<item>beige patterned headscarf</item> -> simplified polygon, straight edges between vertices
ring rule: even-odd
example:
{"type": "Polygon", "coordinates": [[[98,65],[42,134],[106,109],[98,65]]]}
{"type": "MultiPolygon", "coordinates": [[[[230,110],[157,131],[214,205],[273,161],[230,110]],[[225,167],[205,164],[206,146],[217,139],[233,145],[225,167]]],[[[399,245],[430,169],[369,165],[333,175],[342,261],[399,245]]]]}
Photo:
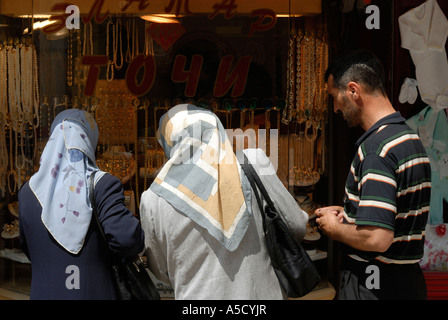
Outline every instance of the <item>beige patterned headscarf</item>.
{"type": "Polygon", "coordinates": [[[173,207],[187,216],[206,230],[229,250],[233,251],[237,248],[246,231],[252,216],[251,207],[251,190],[249,182],[243,173],[235,155],[232,146],[218,117],[211,111],[188,104],[181,104],[172,108],[160,119],[159,136],[159,141],[164,150],[168,160],[150,187],[152,191],[168,201],[173,207]]]}

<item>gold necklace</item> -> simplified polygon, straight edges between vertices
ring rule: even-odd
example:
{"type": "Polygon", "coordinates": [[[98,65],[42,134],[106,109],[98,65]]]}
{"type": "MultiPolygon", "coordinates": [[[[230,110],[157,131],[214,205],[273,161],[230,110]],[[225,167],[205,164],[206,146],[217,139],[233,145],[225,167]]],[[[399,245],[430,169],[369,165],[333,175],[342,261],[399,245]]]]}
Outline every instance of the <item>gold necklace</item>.
{"type": "MultiPolygon", "coordinates": [[[[6,47],[1,44],[0,45],[0,87],[3,88],[7,88],[8,73],[7,64],[7,52],[6,47]]],[[[1,121],[6,121],[6,118],[8,114],[8,91],[4,89],[0,90],[0,114],[2,117],[1,121]]]]}
{"type": "Polygon", "coordinates": [[[133,43],[134,44],[133,51],[133,58],[134,58],[139,55],[139,44],[138,40],[139,40],[138,32],[138,28],[136,25],[136,21],[137,20],[133,19],[133,27],[135,34],[134,32],[133,38],[134,36],[133,43]]]}
{"type": "Polygon", "coordinates": [[[20,72],[20,64],[19,53],[18,48],[12,46],[8,53],[8,73],[9,105],[10,123],[12,130],[17,131],[20,120],[21,115],[20,108],[20,85],[21,81],[20,72]]]}
{"type": "Polygon", "coordinates": [[[9,139],[10,147],[9,154],[10,158],[9,161],[10,169],[6,174],[5,176],[7,181],[8,189],[9,193],[13,193],[16,191],[17,187],[17,174],[15,170],[14,171],[13,152],[13,143],[12,132],[12,128],[10,125],[9,129],[10,129],[9,139]],[[14,182],[12,186],[11,183],[11,175],[14,182]]]}
{"type": "Polygon", "coordinates": [[[1,156],[0,163],[0,189],[3,197],[5,196],[6,188],[6,175],[9,163],[8,151],[7,147],[6,138],[6,118],[3,114],[0,114],[0,125],[2,129],[0,133],[0,158],[1,156]]]}
{"type": "MultiPolygon", "coordinates": [[[[304,103],[303,99],[304,95],[304,89],[301,84],[302,84],[302,71],[303,73],[302,64],[302,58],[303,60],[302,54],[307,51],[302,49],[302,40],[304,36],[303,30],[299,29],[297,34],[296,49],[296,54],[295,52],[296,60],[296,68],[295,72],[296,76],[296,86],[295,90],[296,96],[295,95],[296,115],[296,119],[298,123],[304,123],[304,103]]],[[[305,62],[306,64],[306,59],[305,62]]]]}
{"type": "Polygon", "coordinates": [[[145,39],[144,52],[146,56],[150,55],[154,56],[154,52],[153,39],[147,30],[149,29],[150,23],[151,22],[145,21],[145,39]]]}
{"type": "MultiPolygon", "coordinates": [[[[110,55],[110,49],[109,45],[110,39],[110,27],[111,23],[113,29],[113,25],[112,18],[110,18],[106,26],[106,54],[108,58],[106,69],[106,77],[107,81],[112,81],[114,78],[114,65],[113,56],[111,60],[110,55]]],[[[112,46],[114,49],[115,43],[114,44],[115,36],[113,36],[113,46],[112,46]]]]}
{"type": "Polygon", "coordinates": [[[73,46],[74,38],[73,31],[69,29],[69,35],[67,53],[67,84],[70,88],[73,84],[73,46]]]}
{"type": "MultiPolygon", "coordinates": [[[[34,117],[37,121],[35,127],[39,127],[40,126],[39,115],[40,101],[39,80],[38,64],[36,48],[33,44],[31,48],[32,50],[32,68],[33,72],[32,76],[33,88],[32,87],[33,93],[34,113],[34,117]]],[[[37,139],[36,136],[35,139],[37,139]]]]}
{"type": "MultiPolygon", "coordinates": [[[[136,171],[135,174],[135,194],[137,195],[136,199],[137,207],[138,209],[140,207],[139,190],[139,183],[138,162],[138,150],[137,152],[138,144],[138,136],[137,132],[135,132],[134,137],[135,137],[134,144],[134,164],[133,164],[136,171]]],[[[137,115],[138,105],[136,101],[140,102],[139,101],[138,99],[134,99],[135,104],[131,105],[133,108],[134,126],[134,130],[137,131],[138,123],[137,115]]]]}
{"type": "Polygon", "coordinates": [[[123,56],[122,47],[122,23],[120,18],[117,18],[115,29],[114,38],[115,36],[114,42],[117,42],[114,46],[114,64],[116,69],[119,70],[123,67],[124,60],[123,56]],[[118,59],[118,53],[119,51],[120,53],[120,64],[117,63],[118,59]],[[120,50],[118,51],[118,47],[120,50]]]}
{"type": "MultiPolygon", "coordinates": [[[[145,133],[144,144],[144,173],[143,190],[146,190],[147,188],[148,169],[151,168],[148,160],[149,144],[149,140],[148,142],[149,136],[149,112],[148,108],[149,104],[148,100],[145,99],[144,103],[142,105],[143,109],[144,107],[145,117],[145,128],[144,135],[145,133]]],[[[137,196],[138,198],[138,194],[137,192],[137,196]]]]}
{"type": "Polygon", "coordinates": [[[295,43],[296,37],[294,28],[292,28],[290,32],[289,41],[288,57],[287,78],[287,92],[288,102],[284,110],[282,121],[285,125],[288,125],[292,119],[292,115],[294,103],[294,83],[295,85],[294,79],[295,69],[294,65],[295,65],[294,61],[295,43]]]}
{"type": "MultiPolygon", "coordinates": [[[[1,90],[0,93],[0,154],[0,190],[3,198],[5,196],[6,188],[6,175],[9,163],[8,151],[7,147],[6,138],[7,123],[8,109],[8,101],[7,90],[1,90]]],[[[6,46],[0,45],[0,88],[7,88],[7,65],[6,46]]]]}
{"type": "Polygon", "coordinates": [[[130,43],[131,25],[129,18],[126,22],[126,26],[127,44],[127,49],[125,55],[125,61],[128,63],[130,63],[132,59],[130,49],[130,43]]]}

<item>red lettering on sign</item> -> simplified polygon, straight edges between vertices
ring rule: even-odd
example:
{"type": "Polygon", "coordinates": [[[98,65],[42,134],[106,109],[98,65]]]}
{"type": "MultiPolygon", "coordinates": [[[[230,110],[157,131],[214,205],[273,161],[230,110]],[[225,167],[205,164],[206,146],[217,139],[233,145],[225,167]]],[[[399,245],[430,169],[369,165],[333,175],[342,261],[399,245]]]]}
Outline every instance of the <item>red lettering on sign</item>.
{"type": "Polygon", "coordinates": [[[135,57],[131,62],[127,69],[125,79],[126,77],[126,83],[129,90],[132,94],[138,97],[142,96],[148,92],[151,88],[154,82],[156,73],[156,66],[153,55],[146,56],[141,54],[135,57]],[[144,68],[143,76],[139,84],[137,78],[140,68],[144,68]]]}
{"type": "Polygon", "coordinates": [[[204,58],[200,55],[194,55],[191,62],[190,69],[186,71],[186,62],[187,58],[183,55],[177,55],[175,59],[171,77],[173,82],[186,82],[186,86],[183,94],[187,97],[192,97],[195,95],[201,72],[203,62],[204,58]]]}
{"type": "Polygon", "coordinates": [[[82,65],[89,65],[89,71],[84,91],[84,95],[88,96],[92,96],[94,93],[100,69],[99,66],[103,66],[107,64],[108,60],[108,56],[104,55],[87,55],[82,57],[82,65]]]}
{"type": "Polygon", "coordinates": [[[130,5],[134,2],[139,2],[138,10],[143,10],[148,7],[150,3],[149,2],[148,0],[126,0],[127,4],[123,7],[122,7],[121,11],[123,12],[127,10],[130,5]]]}
{"type": "MultiPolygon", "coordinates": [[[[181,7],[183,0],[170,0],[169,6],[165,7],[165,11],[166,13],[170,13],[172,10],[176,1],[177,1],[176,11],[175,15],[178,16],[180,15],[181,7]]],[[[189,0],[185,0],[184,9],[186,14],[192,14],[192,13],[189,8],[189,0]]]]}
{"type": "Polygon", "coordinates": [[[219,12],[220,11],[225,11],[225,15],[223,16],[227,19],[231,18],[237,13],[236,9],[239,5],[235,4],[235,0],[222,0],[222,2],[220,3],[215,3],[212,8],[215,10],[207,17],[211,20],[216,17],[216,16],[219,12]]]}
{"type": "Polygon", "coordinates": [[[253,34],[256,31],[266,31],[274,27],[276,23],[277,19],[277,17],[274,11],[270,9],[256,9],[258,10],[253,10],[251,13],[251,17],[255,16],[259,16],[259,18],[255,22],[250,25],[250,31],[248,35],[249,39],[253,34]],[[263,24],[264,19],[270,20],[272,20],[264,23],[263,24]]]}
{"type": "Polygon", "coordinates": [[[42,29],[43,33],[47,34],[57,32],[61,30],[65,27],[66,21],[66,20],[70,15],[70,13],[65,13],[66,7],[72,4],[69,3],[61,2],[62,3],[57,3],[49,10],[52,12],[62,11],[63,13],[64,14],[55,15],[51,15],[49,19],[51,21],[57,21],[54,23],[46,26],[42,29]]]}
{"type": "Polygon", "coordinates": [[[82,19],[84,23],[86,23],[90,22],[93,16],[96,23],[100,24],[106,20],[109,15],[110,12],[108,11],[102,15],[101,12],[105,0],[95,0],[95,1],[90,10],[87,16],[84,16],[82,19]]]}
{"type": "Polygon", "coordinates": [[[233,60],[233,56],[227,55],[222,58],[220,64],[216,78],[214,92],[214,96],[221,97],[225,95],[230,89],[233,84],[233,87],[231,97],[237,97],[243,95],[246,84],[251,60],[253,56],[244,56],[240,58],[237,64],[231,73],[230,71],[233,60]]]}

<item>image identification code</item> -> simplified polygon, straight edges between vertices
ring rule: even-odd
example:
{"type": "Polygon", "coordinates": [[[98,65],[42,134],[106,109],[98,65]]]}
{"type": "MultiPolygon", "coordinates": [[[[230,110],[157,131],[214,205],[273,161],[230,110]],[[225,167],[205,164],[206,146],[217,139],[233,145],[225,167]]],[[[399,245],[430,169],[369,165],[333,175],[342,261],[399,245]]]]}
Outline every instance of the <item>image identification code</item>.
{"type": "Polygon", "coordinates": [[[234,315],[248,315],[253,316],[266,315],[266,305],[254,305],[246,304],[238,305],[240,304],[229,305],[223,308],[219,308],[215,306],[195,306],[189,303],[189,306],[184,306],[182,309],[182,315],[207,315],[212,318],[217,314],[234,315]]]}

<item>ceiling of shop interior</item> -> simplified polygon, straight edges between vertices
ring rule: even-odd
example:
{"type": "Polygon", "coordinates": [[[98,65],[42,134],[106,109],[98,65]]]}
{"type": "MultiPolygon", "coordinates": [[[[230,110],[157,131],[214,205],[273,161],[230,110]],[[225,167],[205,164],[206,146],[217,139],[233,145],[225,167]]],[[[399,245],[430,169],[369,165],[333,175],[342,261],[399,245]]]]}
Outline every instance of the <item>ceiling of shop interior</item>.
{"type": "MultiPolygon", "coordinates": [[[[157,14],[166,13],[164,8],[173,2],[173,12],[180,3],[180,13],[182,14],[185,10],[185,5],[188,4],[189,11],[193,13],[210,13],[213,9],[213,4],[228,4],[228,1],[218,0],[144,0],[144,2],[127,0],[105,0],[103,5],[102,12],[121,13],[121,9],[131,1],[131,4],[125,13],[148,13],[157,14]],[[145,10],[141,11],[138,8],[140,3],[150,4],[145,10]]],[[[272,9],[277,14],[306,15],[317,14],[321,13],[321,0],[258,0],[254,1],[240,0],[236,0],[237,10],[238,13],[249,13],[254,10],[264,8],[272,9]]],[[[0,0],[0,14],[10,15],[39,14],[55,14],[50,10],[55,4],[59,4],[68,1],[58,0],[0,0]]],[[[82,13],[87,13],[96,2],[102,0],[72,0],[70,2],[78,6],[82,13]]]]}

